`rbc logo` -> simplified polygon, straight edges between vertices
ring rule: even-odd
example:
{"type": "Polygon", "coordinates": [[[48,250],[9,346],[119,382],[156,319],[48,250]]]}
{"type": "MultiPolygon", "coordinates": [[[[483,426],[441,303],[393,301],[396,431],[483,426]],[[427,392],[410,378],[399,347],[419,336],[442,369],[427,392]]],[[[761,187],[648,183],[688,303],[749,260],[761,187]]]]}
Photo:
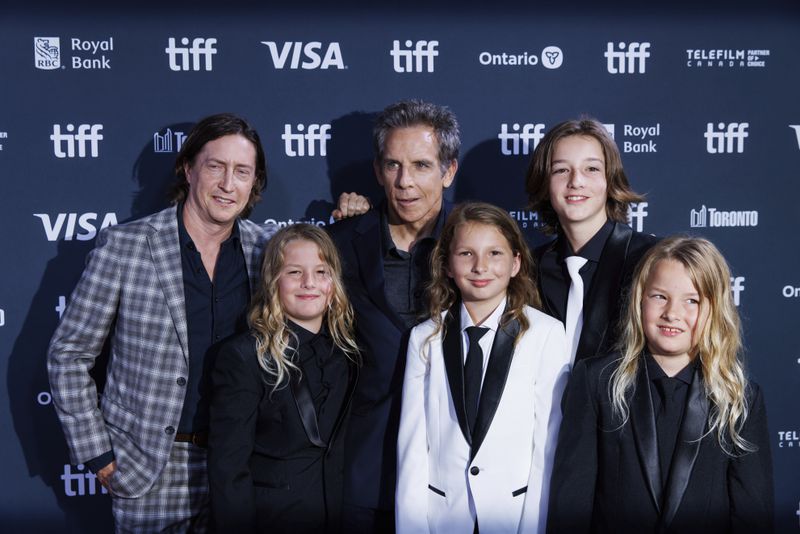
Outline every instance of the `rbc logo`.
{"type": "Polygon", "coordinates": [[[212,71],[212,56],[218,52],[214,47],[217,42],[217,38],[194,38],[189,48],[189,38],[185,37],[181,39],[181,47],[176,46],[175,38],[169,37],[168,46],[165,50],[169,58],[169,66],[172,71],[201,71],[201,58],[204,58],[204,71],[212,71]]]}
{"type": "Polygon", "coordinates": [[[501,153],[504,155],[528,155],[538,144],[544,135],[545,124],[524,124],[521,128],[519,123],[512,124],[512,131],[508,132],[508,124],[502,123],[500,132],[497,137],[501,142],[501,153]]]}
{"type": "Polygon", "coordinates": [[[650,57],[649,49],[651,44],[646,42],[643,43],[633,42],[629,44],[622,42],[618,43],[619,50],[615,50],[614,43],[607,42],[607,50],[604,55],[607,59],[607,69],[610,74],[641,73],[645,73],[645,66],[646,58],[650,57]]]}
{"type": "Polygon", "coordinates": [[[285,124],[284,134],[280,137],[285,141],[285,152],[288,157],[305,156],[327,156],[326,146],[328,141],[332,138],[329,132],[331,127],[330,124],[309,124],[307,128],[301,123],[296,126],[297,133],[292,133],[292,124],[285,124]],[[316,148],[318,144],[319,148],[318,155],[316,148]]]}
{"type": "Polygon", "coordinates": [[[628,210],[628,220],[629,224],[636,232],[643,232],[643,220],[647,217],[648,213],[646,210],[649,204],[648,202],[640,202],[636,203],[630,203],[628,210]]]}
{"type": "Polygon", "coordinates": [[[430,73],[434,71],[434,58],[440,54],[436,48],[439,45],[438,41],[430,41],[420,40],[415,43],[409,39],[405,41],[406,49],[401,49],[399,40],[394,40],[392,49],[389,54],[393,57],[393,67],[395,72],[400,73],[416,72],[419,73],[424,71],[430,73]]]}
{"type": "Polygon", "coordinates": [[[90,149],[90,154],[93,159],[99,157],[99,142],[105,137],[100,133],[103,128],[103,124],[82,124],[78,126],[77,133],[71,133],[76,131],[74,124],[67,124],[65,129],[67,133],[62,133],[60,124],[53,124],[53,132],[50,136],[54,146],[54,155],[58,158],[72,158],[76,157],[76,144],[77,146],[77,157],[82,158],[86,157],[86,148],[88,142],[90,149]],[[63,150],[66,146],[66,152],[63,150]]]}
{"type": "Polygon", "coordinates": [[[707,141],[706,149],[708,153],[712,154],[725,153],[743,153],[744,149],[744,139],[750,136],[747,131],[750,123],[727,123],[718,123],[716,132],[713,123],[707,123],[707,129],[704,135],[707,141]],[[734,150],[734,141],[737,147],[734,150]]]}
{"type": "Polygon", "coordinates": [[[290,57],[289,69],[296,69],[301,68],[306,70],[335,68],[344,69],[341,50],[338,42],[333,42],[328,45],[323,57],[320,58],[321,42],[314,41],[306,43],[300,42],[285,42],[279,51],[277,42],[267,41],[260,42],[268,47],[274,67],[279,70],[285,68],[287,61],[290,57]]]}
{"type": "Polygon", "coordinates": [[[60,68],[60,37],[34,37],[34,59],[36,68],[44,70],[51,70],[60,68]]]}
{"type": "Polygon", "coordinates": [[[63,230],[63,236],[65,241],[70,241],[74,239],[80,241],[88,241],[92,239],[96,236],[98,230],[117,224],[117,220],[116,213],[106,213],[102,220],[98,229],[95,223],[98,218],[98,213],[60,213],[56,216],[55,221],[52,221],[49,214],[44,213],[32,215],[41,219],[46,235],[48,241],[57,241],[63,230]],[[76,230],[76,223],[84,232],[79,234],[76,230]]]}

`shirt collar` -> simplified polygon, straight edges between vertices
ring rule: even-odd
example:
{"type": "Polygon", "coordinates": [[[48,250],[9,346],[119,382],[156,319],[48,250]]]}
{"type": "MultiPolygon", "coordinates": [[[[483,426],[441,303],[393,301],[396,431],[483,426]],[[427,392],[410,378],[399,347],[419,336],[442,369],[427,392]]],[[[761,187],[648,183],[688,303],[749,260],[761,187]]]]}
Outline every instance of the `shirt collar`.
{"type": "MultiPolygon", "coordinates": [[[[480,326],[487,328],[496,333],[501,318],[505,311],[507,299],[505,296],[492,313],[480,326]]],[[[462,333],[468,327],[475,326],[463,302],[460,305],[460,325],[462,333]]]]}
{"type": "MultiPolygon", "coordinates": [[[[645,351],[645,358],[649,376],[651,381],[662,378],[667,377],[667,375],[649,352],[650,351],[645,351]]],[[[692,383],[694,372],[699,360],[696,358],[672,377],[681,381],[688,385],[692,383]]]]}
{"type": "MultiPolygon", "coordinates": [[[[390,252],[396,248],[390,233],[388,218],[388,202],[385,200],[381,202],[379,209],[382,238],[382,251],[384,258],[390,252]]],[[[430,239],[434,240],[438,239],[444,224],[445,219],[444,212],[444,204],[442,200],[440,208],[432,234],[419,240],[419,242],[430,239]]]]}
{"type": "MultiPolygon", "coordinates": [[[[189,246],[194,250],[194,244],[192,239],[185,227],[182,214],[183,214],[184,202],[179,202],[176,210],[178,226],[179,242],[181,248],[189,246]]],[[[223,246],[230,242],[235,246],[239,245],[241,241],[238,220],[234,223],[231,235],[220,245],[223,246]]]]}
{"type": "MultiPolygon", "coordinates": [[[[609,219],[604,224],[586,244],[578,255],[596,263],[599,261],[606,243],[614,228],[615,222],[609,219]]],[[[559,261],[563,262],[565,258],[576,255],[567,237],[559,229],[559,238],[557,242],[557,249],[559,261]]]]}
{"type": "Polygon", "coordinates": [[[289,328],[297,337],[299,344],[302,345],[310,343],[316,340],[318,337],[326,335],[326,328],[324,322],[322,327],[318,333],[312,332],[292,321],[287,318],[286,323],[289,328]]]}

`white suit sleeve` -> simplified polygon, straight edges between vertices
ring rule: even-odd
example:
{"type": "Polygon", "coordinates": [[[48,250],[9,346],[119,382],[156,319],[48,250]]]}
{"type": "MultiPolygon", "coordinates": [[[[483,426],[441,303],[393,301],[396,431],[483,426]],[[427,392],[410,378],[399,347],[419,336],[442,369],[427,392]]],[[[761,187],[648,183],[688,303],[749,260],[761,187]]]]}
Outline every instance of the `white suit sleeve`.
{"type": "Polygon", "coordinates": [[[422,355],[422,347],[427,341],[419,326],[412,330],[410,337],[403,385],[401,414],[398,438],[398,464],[395,519],[397,534],[428,533],[428,443],[425,404],[426,383],[429,372],[429,351],[426,351],[426,359],[422,355]]]}
{"type": "MultiPolygon", "coordinates": [[[[534,385],[534,432],[533,453],[522,519],[519,531],[527,533],[544,533],[546,529],[549,498],[549,489],[558,434],[562,416],[560,405],[562,396],[570,373],[570,360],[563,328],[558,321],[548,321],[549,332],[543,345],[542,353],[535,356],[539,362],[534,385]]],[[[531,328],[537,328],[536,323],[531,328]]]]}

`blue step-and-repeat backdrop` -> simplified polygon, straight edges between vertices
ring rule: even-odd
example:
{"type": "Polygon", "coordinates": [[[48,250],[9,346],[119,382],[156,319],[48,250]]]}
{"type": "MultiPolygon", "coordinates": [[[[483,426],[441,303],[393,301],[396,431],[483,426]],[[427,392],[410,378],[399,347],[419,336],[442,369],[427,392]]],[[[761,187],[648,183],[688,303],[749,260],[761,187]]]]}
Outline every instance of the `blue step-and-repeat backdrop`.
{"type": "Polygon", "coordinates": [[[381,195],[371,171],[371,126],[375,113],[396,99],[416,97],[451,106],[461,120],[463,145],[458,175],[449,193],[454,200],[479,199],[503,205],[538,243],[537,215],[526,209],[523,181],[528,158],[545,131],[557,122],[587,113],[604,122],[617,140],[632,186],[648,198],[632,207],[629,218],[634,229],[660,235],[687,232],[708,237],[722,249],[732,266],[734,296],[744,321],[748,369],[766,391],[776,488],[776,519],[780,532],[797,532],[800,510],[800,230],[800,11],[798,3],[746,2],[663,7],[644,2],[487,3],[480,7],[453,1],[436,5],[420,2],[368,8],[339,4],[297,3],[290,8],[220,3],[79,7],[71,3],[30,2],[24,7],[0,6],[0,218],[0,373],[5,389],[0,396],[0,521],[4,532],[107,532],[112,528],[109,499],[86,468],[69,464],[65,444],[51,401],[45,366],[46,348],[99,229],[149,214],[163,207],[175,156],[194,121],[213,112],[230,111],[247,117],[261,133],[268,159],[269,185],[251,218],[287,224],[301,220],[327,225],[333,201],[342,191],[359,191],[377,200],[381,195]]]}

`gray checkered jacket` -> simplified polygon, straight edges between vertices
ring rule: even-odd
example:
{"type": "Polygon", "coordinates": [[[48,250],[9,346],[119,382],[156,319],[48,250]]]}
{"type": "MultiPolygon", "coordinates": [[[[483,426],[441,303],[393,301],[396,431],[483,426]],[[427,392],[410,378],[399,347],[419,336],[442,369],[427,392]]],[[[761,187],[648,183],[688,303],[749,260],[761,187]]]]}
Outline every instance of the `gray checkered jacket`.
{"type": "MultiPolygon", "coordinates": [[[[51,342],[48,353],[48,369],[53,401],[66,437],[72,464],[82,463],[113,449],[118,466],[111,485],[114,493],[124,497],[138,497],[149,491],[167,463],[181,415],[185,391],[178,379],[188,375],[187,326],[176,208],[170,208],[136,221],[107,228],[98,235],[96,247],[88,256],[86,267],[51,342]],[[111,356],[107,369],[107,381],[99,404],[96,386],[89,373],[112,328],[111,339],[111,356]]],[[[276,230],[275,226],[261,226],[246,220],[238,220],[240,236],[252,288],[256,288],[263,245],[276,230]]]]}

